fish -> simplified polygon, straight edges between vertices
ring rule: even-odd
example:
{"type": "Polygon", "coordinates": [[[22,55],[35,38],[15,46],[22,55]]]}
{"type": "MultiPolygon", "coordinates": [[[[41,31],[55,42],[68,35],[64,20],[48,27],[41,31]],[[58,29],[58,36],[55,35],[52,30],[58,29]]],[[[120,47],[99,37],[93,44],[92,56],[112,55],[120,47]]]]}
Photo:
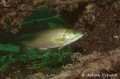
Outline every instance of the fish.
{"type": "Polygon", "coordinates": [[[34,36],[34,40],[30,41],[24,41],[24,45],[27,46],[28,49],[35,48],[37,48],[41,50],[46,50],[50,48],[54,48],[59,47],[59,49],[57,50],[59,50],[65,46],[72,43],[73,42],[74,42],[84,36],[83,32],[80,31],[67,28],[53,28],[40,32],[36,33],[34,36]]]}

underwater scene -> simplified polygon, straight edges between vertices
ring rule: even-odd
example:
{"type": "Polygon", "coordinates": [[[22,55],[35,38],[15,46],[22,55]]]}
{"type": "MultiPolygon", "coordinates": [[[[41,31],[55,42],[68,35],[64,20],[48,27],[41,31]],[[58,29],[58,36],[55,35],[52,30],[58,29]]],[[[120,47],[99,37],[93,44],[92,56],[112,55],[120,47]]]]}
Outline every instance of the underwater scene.
{"type": "Polygon", "coordinates": [[[0,79],[120,79],[120,0],[0,0],[0,79]]]}

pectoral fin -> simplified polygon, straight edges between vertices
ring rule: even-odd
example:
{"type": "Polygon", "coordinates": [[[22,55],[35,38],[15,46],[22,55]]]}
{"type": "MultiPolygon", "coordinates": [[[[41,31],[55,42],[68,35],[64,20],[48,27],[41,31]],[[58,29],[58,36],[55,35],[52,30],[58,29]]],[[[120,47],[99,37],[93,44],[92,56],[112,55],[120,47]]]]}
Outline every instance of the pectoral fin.
{"type": "Polygon", "coordinates": [[[57,38],[59,39],[55,39],[55,41],[62,43],[64,42],[64,39],[62,38],[57,38]]]}
{"type": "Polygon", "coordinates": [[[61,46],[61,48],[60,46],[58,50],[62,49],[64,46],[61,46]]]}

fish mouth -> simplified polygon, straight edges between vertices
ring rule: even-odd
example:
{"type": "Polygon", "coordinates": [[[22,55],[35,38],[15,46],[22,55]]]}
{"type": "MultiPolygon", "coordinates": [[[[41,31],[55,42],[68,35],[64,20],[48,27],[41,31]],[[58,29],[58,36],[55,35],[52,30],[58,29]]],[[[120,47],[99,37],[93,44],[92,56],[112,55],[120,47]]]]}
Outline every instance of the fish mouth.
{"type": "Polygon", "coordinates": [[[73,38],[78,38],[78,39],[84,36],[84,34],[80,35],[77,35],[73,38]]]}
{"type": "Polygon", "coordinates": [[[78,34],[78,38],[80,38],[84,36],[84,34],[83,34],[79,36],[78,34]]]}
{"type": "Polygon", "coordinates": [[[77,39],[76,40],[84,36],[84,34],[80,35],[75,35],[71,40],[77,39]]]}

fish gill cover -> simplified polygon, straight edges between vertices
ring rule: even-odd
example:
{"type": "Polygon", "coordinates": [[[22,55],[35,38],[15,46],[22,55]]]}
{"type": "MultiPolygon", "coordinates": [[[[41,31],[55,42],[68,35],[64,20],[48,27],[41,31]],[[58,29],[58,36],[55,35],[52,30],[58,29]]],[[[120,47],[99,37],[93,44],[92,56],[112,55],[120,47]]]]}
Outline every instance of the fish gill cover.
{"type": "MultiPolygon", "coordinates": [[[[63,26],[67,24],[64,23],[64,20],[62,20],[60,15],[53,9],[52,8],[50,12],[49,9],[49,8],[43,8],[35,10],[34,10],[31,15],[32,16],[27,16],[25,17],[23,22],[21,22],[21,31],[14,35],[13,36],[10,32],[10,29],[7,30],[6,33],[0,33],[0,38],[1,36],[0,42],[1,40],[0,49],[0,71],[1,75],[3,73],[7,75],[5,76],[9,75],[7,73],[11,74],[12,78],[16,77],[21,78],[25,77],[28,74],[33,73],[39,70],[39,71],[48,74],[61,72],[60,71],[63,69],[62,66],[67,64],[68,63],[72,63],[71,57],[72,51],[70,47],[70,45],[66,46],[62,49],[58,51],[58,48],[51,49],[45,50],[47,51],[40,52],[37,48],[33,48],[26,52],[20,52],[21,47],[22,48],[24,48],[19,46],[19,42],[27,40],[31,40],[34,33],[39,32],[37,31],[42,31],[50,28],[61,27],[65,27],[63,26]],[[13,73],[17,71],[22,71],[19,73],[20,72],[15,73],[13,73]],[[26,71],[25,73],[24,71],[25,69],[26,71]],[[29,73],[26,72],[30,71],[29,73]],[[29,30],[28,28],[29,26],[29,30]]],[[[0,76],[1,78],[2,76],[2,75],[0,76]]]]}

